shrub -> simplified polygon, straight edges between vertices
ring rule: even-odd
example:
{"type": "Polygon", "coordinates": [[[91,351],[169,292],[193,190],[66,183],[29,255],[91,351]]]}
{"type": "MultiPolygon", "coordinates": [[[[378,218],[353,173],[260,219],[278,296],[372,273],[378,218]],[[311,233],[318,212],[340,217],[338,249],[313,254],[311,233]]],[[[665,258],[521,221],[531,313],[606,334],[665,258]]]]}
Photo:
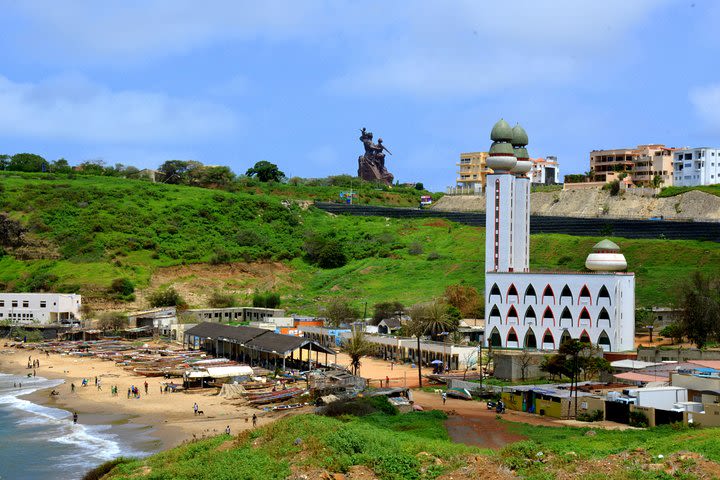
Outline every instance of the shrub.
{"type": "Polygon", "coordinates": [[[577,420],[587,422],[602,421],[604,418],[604,413],[600,410],[594,410],[592,411],[579,413],[577,416],[577,420]]]}
{"type": "Polygon", "coordinates": [[[223,249],[217,249],[211,257],[209,262],[213,265],[217,265],[229,263],[232,261],[232,257],[230,253],[223,249]]]}
{"type": "Polygon", "coordinates": [[[387,398],[383,396],[377,397],[357,397],[352,399],[336,401],[328,405],[323,412],[325,416],[336,417],[345,415],[364,416],[379,412],[391,415],[397,415],[398,411],[396,407],[391,404],[387,398]]]}
{"type": "Polygon", "coordinates": [[[270,292],[256,292],[253,296],[253,307],[268,308],[278,308],[281,303],[281,298],[278,293],[270,292]]]}
{"type": "Polygon", "coordinates": [[[117,466],[124,463],[128,463],[130,461],[122,457],[118,457],[118,458],[105,462],[89,471],[82,477],[82,480],[99,480],[105,477],[109,473],[117,466]]]}
{"type": "Polygon", "coordinates": [[[185,301],[182,297],[172,286],[163,290],[159,290],[151,294],[147,299],[152,307],[166,307],[170,306],[183,307],[187,305],[185,301]]]}
{"type": "Polygon", "coordinates": [[[208,300],[208,305],[212,308],[228,308],[237,306],[237,300],[235,296],[231,294],[214,291],[208,300]]]}
{"type": "Polygon", "coordinates": [[[411,255],[419,255],[423,253],[423,249],[422,245],[418,242],[412,242],[408,248],[408,253],[411,255]]]}
{"type": "Polygon", "coordinates": [[[649,423],[648,417],[642,412],[638,411],[631,411],[629,414],[629,424],[630,426],[643,428],[648,427],[649,423]]]}
{"type": "Polygon", "coordinates": [[[111,292],[121,296],[128,296],[134,293],[134,284],[130,279],[126,278],[117,278],[112,281],[110,288],[111,292]]]}

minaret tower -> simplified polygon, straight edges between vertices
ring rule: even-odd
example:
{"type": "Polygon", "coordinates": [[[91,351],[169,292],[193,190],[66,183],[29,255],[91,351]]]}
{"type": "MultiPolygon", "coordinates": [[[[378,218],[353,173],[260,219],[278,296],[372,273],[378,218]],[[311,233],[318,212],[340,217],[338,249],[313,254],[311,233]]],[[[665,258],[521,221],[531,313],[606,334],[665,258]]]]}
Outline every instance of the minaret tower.
{"type": "Polygon", "coordinates": [[[487,166],[493,170],[493,174],[487,175],[486,192],[486,272],[509,272],[514,271],[513,251],[513,235],[514,225],[513,210],[514,202],[513,197],[515,176],[509,172],[516,167],[517,161],[512,143],[513,139],[513,129],[502,119],[494,125],[491,134],[492,143],[487,160],[487,166]]]}
{"type": "Polygon", "coordinates": [[[514,175],[513,207],[512,252],[512,269],[517,272],[529,272],[529,250],[530,190],[530,179],[527,174],[531,170],[532,166],[526,147],[528,143],[528,135],[520,125],[516,125],[512,130],[512,143],[517,162],[514,168],[509,171],[514,175]]]}

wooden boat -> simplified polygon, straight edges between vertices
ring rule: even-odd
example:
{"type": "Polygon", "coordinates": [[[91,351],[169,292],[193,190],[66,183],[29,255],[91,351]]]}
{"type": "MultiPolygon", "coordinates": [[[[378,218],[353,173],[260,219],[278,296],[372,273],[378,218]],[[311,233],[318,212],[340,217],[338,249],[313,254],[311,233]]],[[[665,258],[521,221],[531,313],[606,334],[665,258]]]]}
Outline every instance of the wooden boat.
{"type": "Polygon", "coordinates": [[[249,399],[249,403],[257,405],[272,403],[285,400],[301,395],[305,391],[301,389],[289,389],[287,390],[281,390],[264,394],[259,394],[249,399]]]}
{"type": "Polygon", "coordinates": [[[137,367],[133,370],[136,374],[148,377],[155,377],[164,376],[164,372],[162,370],[155,368],[137,367]]]}
{"type": "Polygon", "coordinates": [[[459,388],[449,388],[446,392],[447,396],[450,397],[458,398],[466,400],[472,400],[472,396],[467,389],[459,388]]]}

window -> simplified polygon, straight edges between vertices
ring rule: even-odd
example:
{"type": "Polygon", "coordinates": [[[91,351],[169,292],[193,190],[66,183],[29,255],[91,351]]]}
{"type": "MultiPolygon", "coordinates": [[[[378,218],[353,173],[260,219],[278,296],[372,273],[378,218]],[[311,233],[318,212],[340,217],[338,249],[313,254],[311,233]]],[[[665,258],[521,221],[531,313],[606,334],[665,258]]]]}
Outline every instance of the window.
{"type": "Polygon", "coordinates": [[[562,305],[563,304],[568,304],[572,305],[573,303],[573,296],[570,289],[568,285],[565,285],[562,290],[561,292],[560,299],[559,303],[562,305]]]}
{"type": "Polygon", "coordinates": [[[573,326],[572,317],[570,311],[566,306],[561,313],[560,322],[560,326],[572,327],[573,326]]]}
{"type": "Polygon", "coordinates": [[[18,306],[18,302],[17,300],[13,300],[12,302],[12,306],[13,308],[17,308],[18,306]]]}
{"type": "Polygon", "coordinates": [[[25,300],[22,303],[22,307],[24,308],[28,308],[29,306],[29,301],[25,300]]]}
{"type": "Polygon", "coordinates": [[[502,301],[501,298],[501,293],[499,288],[497,284],[493,284],[490,291],[490,295],[489,297],[491,301],[493,297],[494,296],[498,295],[496,296],[500,297],[500,301],[502,301]]]}
{"type": "Polygon", "coordinates": [[[40,301],[40,308],[46,308],[46,301],[40,301]]]}
{"type": "Polygon", "coordinates": [[[0,307],[4,307],[5,305],[5,304],[4,300],[0,300],[0,307]]]}
{"type": "Polygon", "coordinates": [[[586,325],[591,327],[592,323],[590,315],[587,309],[585,308],[584,307],[580,314],[578,321],[578,326],[584,326],[586,325]]]}
{"type": "Polygon", "coordinates": [[[511,324],[519,324],[519,321],[517,312],[514,306],[511,306],[508,312],[506,323],[511,324]]]}

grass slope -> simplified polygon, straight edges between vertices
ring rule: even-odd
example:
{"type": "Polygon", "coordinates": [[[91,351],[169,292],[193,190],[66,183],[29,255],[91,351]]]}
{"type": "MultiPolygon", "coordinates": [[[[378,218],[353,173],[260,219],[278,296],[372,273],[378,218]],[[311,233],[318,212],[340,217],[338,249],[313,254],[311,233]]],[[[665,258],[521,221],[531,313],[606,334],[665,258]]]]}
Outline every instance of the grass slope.
{"type": "Polygon", "coordinates": [[[718,196],[720,196],[720,184],[716,184],[714,185],[709,185],[689,187],[680,187],[674,186],[662,188],[661,192],[658,195],[658,197],[671,197],[694,190],[702,191],[703,192],[718,196]]]}
{"type": "MultiPolygon", "coordinates": [[[[284,304],[301,313],[314,313],[324,297],[343,294],[355,300],[358,307],[395,299],[407,305],[441,295],[447,285],[461,283],[484,289],[484,229],[454,224],[441,219],[406,220],[329,215],[316,209],[282,205],[283,197],[260,194],[238,193],[103,177],[54,178],[46,175],[1,174],[0,179],[0,210],[27,227],[32,245],[24,253],[8,249],[9,254],[0,255],[0,288],[9,291],[78,291],[86,295],[102,297],[114,278],[128,277],[140,287],[147,287],[154,272],[163,267],[205,262],[282,261],[290,267],[289,280],[280,287],[284,304]],[[323,270],[304,262],[302,246],[308,233],[336,238],[350,261],[341,268],[323,270]]],[[[637,299],[639,305],[666,304],[676,298],[682,283],[697,269],[712,274],[720,263],[720,245],[712,242],[614,239],[623,249],[631,269],[637,273],[637,299]]],[[[599,238],[558,235],[535,235],[531,237],[531,268],[539,270],[583,270],[585,257],[599,238]]],[[[252,279],[242,282],[244,293],[253,288],[252,279]]]]}

